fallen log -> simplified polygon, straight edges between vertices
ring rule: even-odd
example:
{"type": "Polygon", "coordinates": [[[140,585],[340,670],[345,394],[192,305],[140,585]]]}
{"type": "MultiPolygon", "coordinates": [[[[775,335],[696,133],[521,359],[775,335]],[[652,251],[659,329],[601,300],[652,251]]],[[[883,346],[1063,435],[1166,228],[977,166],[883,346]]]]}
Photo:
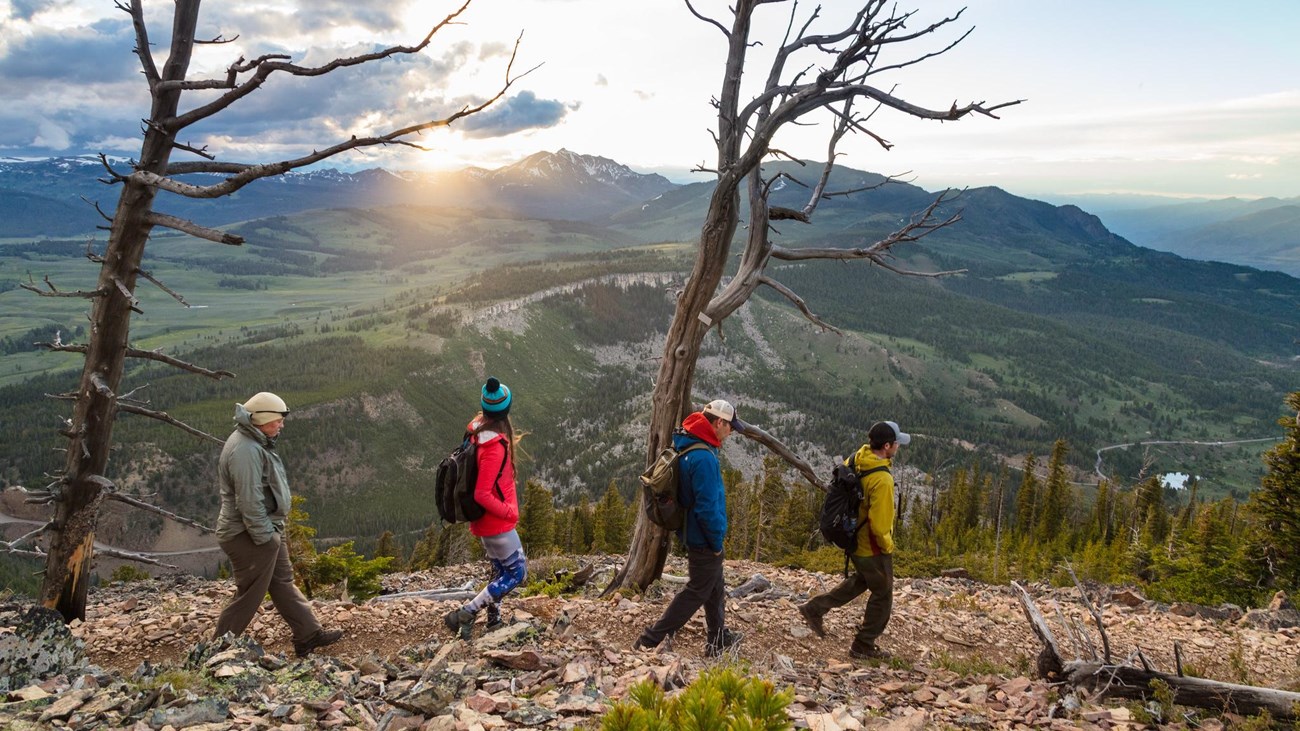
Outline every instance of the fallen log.
{"type": "MultiPolygon", "coordinates": [[[[1022,607],[1033,631],[1043,645],[1037,661],[1037,670],[1040,677],[1052,682],[1065,684],[1094,693],[1096,698],[1113,698],[1148,700],[1154,696],[1157,681],[1169,686],[1174,704],[1252,716],[1267,711],[1275,721],[1300,720],[1300,693],[1229,683],[1160,672],[1150,668],[1092,660],[1063,661],[1052,632],[1028,591],[1016,581],[1011,584],[1019,591],[1022,607]]],[[[1104,629],[1098,620],[1098,629],[1109,648],[1104,629]]]]}

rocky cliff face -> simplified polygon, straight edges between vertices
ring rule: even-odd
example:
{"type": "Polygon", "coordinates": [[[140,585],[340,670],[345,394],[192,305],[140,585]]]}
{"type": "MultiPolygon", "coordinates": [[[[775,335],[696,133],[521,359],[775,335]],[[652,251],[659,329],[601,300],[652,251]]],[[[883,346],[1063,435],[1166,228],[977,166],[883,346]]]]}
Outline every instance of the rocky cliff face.
{"type": "MultiPolygon", "coordinates": [[[[479,563],[387,577],[391,594],[362,605],[333,600],[314,603],[324,624],[345,628],[345,639],[304,660],[293,656],[288,630],[268,604],[243,638],[211,641],[210,630],[233,585],[181,577],[107,586],[92,593],[86,622],[65,629],[30,619],[40,613],[13,601],[0,608],[0,657],[6,664],[8,702],[0,705],[0,728],[256,729],[261,728],[483,729],[591,726],[636,683],[648,679],[669,690],[682,687],[712,663],[737,663],[796,692],[788,713],[796,727],[827,731],[862,729],[1063,727],[1097,729],[1129,726],[1138,707],[1082,701],[1030,676],[1037,647],[1012,590],[956,578],[897,581],[894,614],[882,644],[895,659],[871,664],[851,662],[846,650],[862,611],[861,600],[827,616],[827,638],[813,636],[793,607],[809,595],[833,586],[840,577],[738,561],[727,562],[729,626],[746,634],[738,647],[722,659],[705,658],[703,620],[699,616],[657,651],[632,651],[632,640],[663,611],[686,567],[673,557],[664,580],[642,596],[598,598],[605,565],[573,596],[510,597],[504,604],[505,626],[487,633],[480,624],[470,642],[452,638],[440,618],[458,602],[428,598],[429,589],[473,590],[484,577],[479,563]],[[34,656],[44,658],[21,676],[12,670],[34,656]]],[[[1102,620],[1117,656],[1139,648],[1156,667],[1174,670],[1173,641],[1181,643],[1183,667],[1199,676],[1294,690],[1300,686],[1300,635],[1293,609],[1281,598],[1272,609],[1250,613],[1182,605],[1176,614],[1127,590],[1096,589],[1092,599],[1103,601],[1102,620]]],[[[1034,588],[1035,599],[1049,616],[1071,623],[1057,637],[1081,636],[1093,627],[1074,590],[1034,588]]],[[[557,562],[541,558],[531,568],[531,577],[546,579],[557,562]]],[[[1064,651],[1087,652],[1086,644],[1061,639],[1064,651]]],[[[1222,727],[1221,720],[1201,718],[1202,727],[1222,727]]]]}

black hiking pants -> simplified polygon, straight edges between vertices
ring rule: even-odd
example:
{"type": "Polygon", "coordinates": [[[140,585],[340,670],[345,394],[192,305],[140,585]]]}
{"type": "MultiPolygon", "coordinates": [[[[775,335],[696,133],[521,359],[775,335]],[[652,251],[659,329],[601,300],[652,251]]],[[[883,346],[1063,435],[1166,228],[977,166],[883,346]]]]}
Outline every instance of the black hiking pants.
{"type": "Polygon", "coordinates": [[[685,587],[676,595],[657,622],[641,634],[642,645],[655,647],[668,635],[674,633],[686,624],[700,608],[704,609],[707,632],[706,642],[719,643],[724,628],[725,586],[723,571],[723,556],[708,549],[691,547],[688,551],[688,581],[685,587]]]}

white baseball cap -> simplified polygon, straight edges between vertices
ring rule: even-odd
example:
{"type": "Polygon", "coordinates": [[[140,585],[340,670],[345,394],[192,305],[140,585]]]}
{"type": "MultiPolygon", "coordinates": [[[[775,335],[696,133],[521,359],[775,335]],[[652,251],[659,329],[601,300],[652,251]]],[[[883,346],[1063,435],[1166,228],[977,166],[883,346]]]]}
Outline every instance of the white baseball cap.
{"type": "Polygon", "coordinates": [[[734,431],[743,433],[748,425],[737,417],[735,408],[730,402],[720,399],[709,402],[702,410],[703,414],[715,416],[730,423],[734,431]]]}

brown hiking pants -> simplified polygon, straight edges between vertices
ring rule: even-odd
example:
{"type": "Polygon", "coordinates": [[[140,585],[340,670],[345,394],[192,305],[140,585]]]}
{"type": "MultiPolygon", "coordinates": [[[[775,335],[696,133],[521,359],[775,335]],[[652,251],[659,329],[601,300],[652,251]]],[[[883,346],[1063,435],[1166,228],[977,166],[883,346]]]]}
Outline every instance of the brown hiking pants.
{"type": "Polygon", "coordinates": [[[261,545],[254,544],[247,532],[219,544],[232,563],[237,592],[234,598],[223,610],[217,622],[214,638],[229,632],[240,636],[251,622],[268,592],[277,611],[289,626],[295,643],[303,643],[322,629],[307,601],[294,584],[288,548],[283,536],[279,535],[261,545]]]}
{"type": "Polygon", "coordinates": [[[829,592],[811,598],[806,604],[818,615],[823,616],[832,609],[844,606],[865,592],[870,590],[870,595],[866,603],[863,621],[855,636],[853,647],[860,651],[871,646],[884,631],[891,615],[893,582],[892,555],[884,554],[876,556],[851,556],[855,571],[829,592]]]}

